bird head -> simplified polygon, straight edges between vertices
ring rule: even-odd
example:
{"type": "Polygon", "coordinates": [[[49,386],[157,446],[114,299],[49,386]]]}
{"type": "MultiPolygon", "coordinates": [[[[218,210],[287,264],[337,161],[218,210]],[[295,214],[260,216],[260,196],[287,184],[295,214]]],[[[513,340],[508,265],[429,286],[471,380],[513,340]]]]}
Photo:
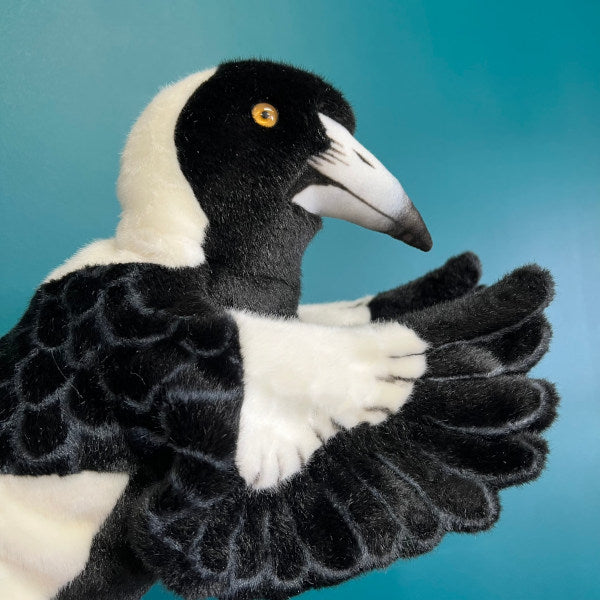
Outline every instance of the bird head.
{"type": "Polygon", "coordinates": [[[144,252],[165,253],[164,264],[194,265],[205,261],[220,263],[254,260],[262,263],[271,255],[301,254],[320,226],[322,216],[337,217],[387,234],[425,251],[433,244],[424,222],[396,178],[353,136],[355,121],[351,107],[341,93],[316,75],[287,65],[258,60],[227,62],[214,69],[193,75],[164,89],[141,115],[128,140],[123,156],[118,189],[124,212],[116,235],[132,246],[139,245],[144,252]]]}

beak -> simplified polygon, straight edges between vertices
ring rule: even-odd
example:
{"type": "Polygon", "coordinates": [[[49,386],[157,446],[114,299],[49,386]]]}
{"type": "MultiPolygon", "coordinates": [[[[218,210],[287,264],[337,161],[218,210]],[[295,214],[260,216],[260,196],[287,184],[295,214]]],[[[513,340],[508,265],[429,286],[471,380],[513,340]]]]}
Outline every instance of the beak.
{"type": "Polygon", "coordinates": [[[294,196],[292,201],[315,215],[340,218],[373,230],[382,232],[424,251],[431,250],[432,240],[421,216],[408,197],[397,179],[337,121],[319,112],[319,116],[331,144],[324,152],[309,159],[309,164],[319,175],[317,184],[309,185],[294,196]]]}

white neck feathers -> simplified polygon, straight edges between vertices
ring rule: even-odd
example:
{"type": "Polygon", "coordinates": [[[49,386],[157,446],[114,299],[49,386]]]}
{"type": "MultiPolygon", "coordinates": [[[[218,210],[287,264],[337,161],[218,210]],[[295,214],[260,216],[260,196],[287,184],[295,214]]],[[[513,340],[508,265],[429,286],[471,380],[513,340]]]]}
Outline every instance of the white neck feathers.
{"type": "Polygon", "coordinates": [[[117,185],[117,194],[122,207],[121,218],[114,238],[96,241],[86,246],[48,276],[47,280],[59,278],[70,272],[90,265],[126,262],[150,262],[172,267],[195,266],[203,263],[205,259],[202,247],[208,220],[183,173],[178,162],[174,136],[177,119],[193,92],[214,74],[215,68],[193,74],[178,82],[163,88],[142,113],[129,134],[121,159],[121,167],[117,185]]]}

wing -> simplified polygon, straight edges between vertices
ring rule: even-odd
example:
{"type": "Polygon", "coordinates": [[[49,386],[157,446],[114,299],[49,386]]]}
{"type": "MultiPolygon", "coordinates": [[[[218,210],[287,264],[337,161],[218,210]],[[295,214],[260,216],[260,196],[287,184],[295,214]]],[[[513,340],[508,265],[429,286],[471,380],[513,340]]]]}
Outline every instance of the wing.
{"type": "Polygon", "coordinates": [[[180,388],[189,395],[189,413],[200,441],[194,448],[199,452],[206,443],[217,453],[225,438],[222,426],[215,441],[206,423],[216,420],[214,406],[241,405],[241,370],[235,323],[199,299],[182,304],[186,289],[203,290],[199,269],[172,270],[154,265],[129,265],[90,267],[40,287],[18,326],[0,341],[0,500],[5,518],[0,518],[0,598],[53,597],[62,588],[61,597],[119,597],[127,589],[141,593],[153,582],[152,575],[136,569],[138,562],[128,546],[126,517],[130,500],[150,483],[161,479],[173,458],[173,446],[190,443],[184,436],[190,432],[175,421],[179,415],[169,409],[180,388]],[[16,477],[12,475],[34,475],[38,477],[16,477]]]}
{"type": "Polygon", "coordinates": [[[286,598],[310,588],[335,584],[366,571],[386,566],[401,557],[411,557],[431,550],[448,531],[476,532],[490,527],[499,517],[498,493],[502,488],[531,480],[541,473],[547,449],[540,433],[553,421],[557,397],[552,385],[524,374],[546,351],[551,330],[541,312],[553,296],[550,275],[535,266],[515,271],[496,285],[423,310],[406,314],[402,321],[430,342],[427,374],[416,382],[410,402],[397,414],[378,426],[363,425],[335,436],[316,452],[309,464],[296,477],[272,490],[257,491],[248,489],[234,467],[235,445],[231,443],[234,414],[219,416],[228,445],[217,454],[181,446],[166,478],[147,490],[132,518],[136,549],[147,565],[173,590],[187,597],[216,596],[223,599],[286,598]]]}
{"type": "Polygon", "coordinates": [[[19,324],[0,341],[0,472],[21,475],[70,474],[86,470],[131,472],[153,457],[157,466],[168,460],[171,451],[165,443],[164,429],[171,391],[182,384],[200,401],[241,401],[241,369],[234,323],[198,299],[192,307],[193,318],[180,305],[182,280],[200,276],[198,270],[184,269],[176,271],[155,265],[121,264],[86,268],[41,286],[19,324]]]}
{"type": "Polygon", "coordinates": [[[323,324],[351,326],[364,324],[374,321],[384,321],[397,320],[405,314],[426,308],[433,305],[460,297],[475,290],[481,274],[481,266],[478,257],[469,251],[448,260],[444,265],[415,280],[384,292],[351,301],[300,305],[297,310],[300,321],[323,324]]]}
{"type": "Polygon", "coordinates": [[[407,313],[417,311],[464,296],[475,289],[481,276],[481,265],[478,257],[473,252],[466,252],[448,260],[444,265],[415,280],[387,291],[378,293],[368,302],[368,306],[372,320],[397,320],[407,313]]]}

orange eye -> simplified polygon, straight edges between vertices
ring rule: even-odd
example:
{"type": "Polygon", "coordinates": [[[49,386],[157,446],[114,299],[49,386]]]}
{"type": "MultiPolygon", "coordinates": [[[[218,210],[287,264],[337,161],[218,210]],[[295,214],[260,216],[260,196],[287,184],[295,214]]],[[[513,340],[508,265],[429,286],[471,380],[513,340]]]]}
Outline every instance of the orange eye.
{"type": "Polygon", "coordinates": [[[278,112],[276,108],[270,104],[266,103],[257,103],[252,109],[251,113],[255,122],[261,126],[269,128],[273,127],[278,121],[278,112]]]}

